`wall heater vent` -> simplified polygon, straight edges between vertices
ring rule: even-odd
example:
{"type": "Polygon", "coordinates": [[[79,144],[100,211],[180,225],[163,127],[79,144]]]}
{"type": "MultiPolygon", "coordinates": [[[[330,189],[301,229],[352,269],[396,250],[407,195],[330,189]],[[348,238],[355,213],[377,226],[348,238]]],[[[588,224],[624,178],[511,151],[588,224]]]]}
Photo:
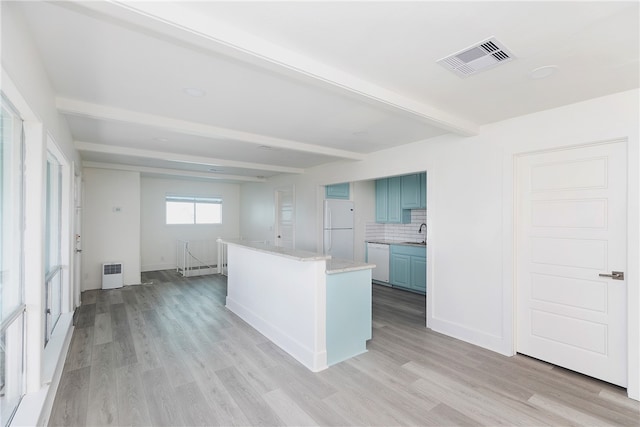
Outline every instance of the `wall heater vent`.
{"type": "Polygon", "coordinates": [[[102,289],[110,289],[119,288],[123,286],[123,272],[122,263],[103,263],[102,266],[102,289]]]}

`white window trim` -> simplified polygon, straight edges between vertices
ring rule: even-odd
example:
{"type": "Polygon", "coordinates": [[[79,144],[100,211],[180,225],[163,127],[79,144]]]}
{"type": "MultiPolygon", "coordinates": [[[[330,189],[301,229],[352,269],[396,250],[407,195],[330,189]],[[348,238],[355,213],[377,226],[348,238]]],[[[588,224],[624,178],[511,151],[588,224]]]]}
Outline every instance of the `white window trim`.
{"type": "MultiPolygon", "coordinates": [[[[47,425],[50,414],[73,330],[71,312],[65,314],[60,320],[51,340],[58,335],[62,336],[61,345],[48,345],[46,352],[43,346],[44,329],[43,314],[44,299],[42,281],[44,277],[44,223],[43,219],[44,207],[44,173],[46,162],[46,135],[42,121],[29,105],[2,66],[2,90],[23,119],[24,145],[25,145],[24,166],[28,172],[25,176],[24,185],[29,191],[25,192],[23,220],[29,225],[24,232],[24,302],[26,306],[25,321],[25,352],[28,356],[25,363],[26,392],[12,420],[12,425],[47,425]]],[[[63,242],[70,239],[68,212],[63,212],[63,242]]],[[[62,254],[69,253],[70,248],[68,240],[63,246],[62,254]]],[[[63,209],[70,206],[70,202],[63,196],[63,209]]],[[[63,304],[66,299],[63,295],[63,304]]]]}
{"type": "Polygon", "coordinates": [[[222,225],[223,221],[222,208],[223,210],[223,198],[220,196],[200,196],[180,194],[174,194],[170,193],[165,195],[165,225],[170,226],[217,226],[222,225]],[[168,202],[189,203],[194,203],[194,215],[193,222],[189,223],[168,223],[166,207],[168,202]],[[198,223],[195,208],[197,204],[215,204],[220,205],[220,221],[212,223],[198,223]]]}

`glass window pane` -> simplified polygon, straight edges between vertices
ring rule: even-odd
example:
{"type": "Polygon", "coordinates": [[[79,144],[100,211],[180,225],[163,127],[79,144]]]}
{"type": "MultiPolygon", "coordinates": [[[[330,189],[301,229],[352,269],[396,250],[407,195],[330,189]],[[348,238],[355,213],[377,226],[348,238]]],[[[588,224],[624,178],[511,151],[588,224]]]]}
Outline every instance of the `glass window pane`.
{"type": "Polygon", "coordinates": [[[47,161],[47,186],[46,209],[46,245],[45,250],[46,254],[46,264],[45,269],[47,274],[49,273],[60,264],[61,254],[61,220],[60,216],[61,212],[61,166],[55,157],[49,153],[47,161]]]}
{"type": "Polygon", "coordinates": [[[63,269],[59,269],[50,279],[46,284],[46,304],[47,308],[45,321],[46,329],[45,344],[48,342],[54,329],[60,317],[61,313],[62,273],[63,269]]]}
{"type": "Polygon", "coordinates": [[[23,302],[22,254],[23,228],[22,218],[23,206],[23,143],[22,120],[2,94],[2,102],[0,128],[0,242],[0,318],[4,321],[11,321],[0,333],[0,425],[4,426],[10,422],[24,392],[24,312],[19,311],[23,302]]]}
{"type": "Polygon", "coordinates": [[[0,155],[0,241],[0,318],[3,319],[12,313],[22,302],[22,263],[21,259],[22,247],[22,157],[22,120],[2,98],[0,155]]]}
{"type": "Polygon", "coordinates": [[[62,167],[57,158],[49,151],[47,155],[46,180],[46,227],[45,234],[46,238],[45,251],[45,273],[49,280],[45,285],[46,304],[45,331],[45,346],[49,339],[59,318],[61,309],[61,288],[62,284],[61,275],[61,229],[62,167]]]}
{"type": "Polygon", "coordinates": [[[194,224],[194,203],[176,202],[171,202],[167,201],[166,204],[166,224],[194,224]]]}
{"type": "Polygon", "coordinates": [[[4,332],[0,333],[0,425],[4,426],[8,424],[16,410],[21,398],[24,393],[24,367],[23,363],[24,357],[23,337],[24,333],[24,315],[21,315],[12,322],[4,332]]]}
{"type": "Polygon", "coordinates": [[[221,224],[221,204],[203,203],[196,203],[196,224],[221,224]]]}

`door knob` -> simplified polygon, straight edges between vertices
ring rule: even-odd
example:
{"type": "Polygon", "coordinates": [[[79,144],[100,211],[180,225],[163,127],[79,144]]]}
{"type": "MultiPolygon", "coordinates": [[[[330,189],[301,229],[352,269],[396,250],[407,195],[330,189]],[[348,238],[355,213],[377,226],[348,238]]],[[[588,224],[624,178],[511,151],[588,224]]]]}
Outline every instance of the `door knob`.
{"type": "Polygon", "coordinates": [[[600,273],[599,276],[602,277],[609,277],[615,280],[624,280],[624,272],[616,271],[612,271],[612,273],[610,274],[600,273]]]}

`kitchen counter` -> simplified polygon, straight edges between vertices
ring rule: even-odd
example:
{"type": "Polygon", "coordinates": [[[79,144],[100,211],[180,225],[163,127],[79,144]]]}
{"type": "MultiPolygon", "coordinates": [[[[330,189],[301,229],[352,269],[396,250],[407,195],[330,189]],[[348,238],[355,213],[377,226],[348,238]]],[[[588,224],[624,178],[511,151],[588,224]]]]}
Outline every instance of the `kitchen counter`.
{"type": "Polygon", "coordinates": [[[373,240],[367,240],[366,243],[384,244],[389,245],[399,245],[412,246],[425,247],[428,245],[422,243],[414,242],[399,241],[393,240],[375,239],[373,240]]]}
{"type": "Polygon", "coordinates": [[[329,256],[313,252],[294,250],[241,240],[223,240],[219,241],[227,245],[228,269],[226,307],[308,368],[315,372],[325,369],[329,366],[367,351],[366,343],[371,337],[371,271],[376,265],[341,259],[333,259],[329,256]]]}

